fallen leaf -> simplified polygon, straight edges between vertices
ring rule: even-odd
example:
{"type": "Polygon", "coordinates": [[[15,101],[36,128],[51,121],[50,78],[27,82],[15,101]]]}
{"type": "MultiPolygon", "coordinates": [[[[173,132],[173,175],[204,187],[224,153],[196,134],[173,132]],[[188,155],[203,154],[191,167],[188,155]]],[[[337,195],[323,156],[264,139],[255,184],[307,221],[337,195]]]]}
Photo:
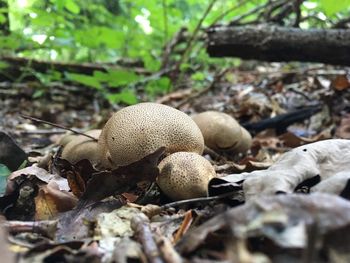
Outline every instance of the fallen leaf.
{"type": "Polygon", "coordinates": [[[337,127],[336,132],[336,136],[340,138],[346,139],[350,139],[350,114],[343,116],[342,118],[339,126],[337,127]]]}
{"type": "Polygon", "coordinates": [[[226,189],[230,190],[238,185],[243,189],[246,200],[258,195],[273,195],[277,193],[292,193],[304,182],[308,180],[318,184],[318,180],[311,180],[318,176],[322,181],[338,173],[350,170],[350,141],[341,139],[331,139],[317,142],[298,147],[290,151],[285,153],[272,165],[267,170],[255,171],[248,173],[232,174],[219,178],[228,184],[233,186],[226,189]]]}
{"type": "MultiPolygon", "coordinates": [[[[177,245],[177,249],[182,253],[189,253],[195,250],[199,245],[203,244],[209,235],[220,230],[229,229],[233,230],[232,234],[238,239],[247,238],[259,238],[263,243],[272,240],[279,246],[293,249],[306,247],[307,234],[304,230],[315,224],[317,225],[317,231],[322,235],[328,234],[338,229],[349,226],[350,222],[350,203],[344,199],[333,195],[315,193],[311,195],[297,194],[270,196],[265,196],[252,199],[244,205],[234,208],[211,219],[195,229],[189,232],[177,245]],[[260,239],[265,236],[268,239],[260,239]]],[[[349,243],[343,245],[350,250],[349,243]]],[[[346,235],[350,233],[342,233],[346,235]]]]}
{"type": "Polygon", "coordinates": [[[35,216],[36,220],[49,220],[57,217],[58,213],[64,212],[72,209],[76,206],[77,202],[77,198],[71,193],[66,191],[61,191],[58,186],[55,182],[51,182],[48,184],[39,186],[38,194],[35,198],[36,212],[35,216]]]}
{"type": "Polygon", "coordinates": [[[332,88],[338,91],[342,91],[347,89],[350,88],[350,83],[349,76],[347,75],[338,75],[331,83],[332,88]]]}
{"type": "Polygon", "coordinates": [[[14,171],[20,167],[23,162],[27,159],[27,155],[9,135],[3,132],[0,132],[0,163],[5,165],[12,171],[14,171]]]}

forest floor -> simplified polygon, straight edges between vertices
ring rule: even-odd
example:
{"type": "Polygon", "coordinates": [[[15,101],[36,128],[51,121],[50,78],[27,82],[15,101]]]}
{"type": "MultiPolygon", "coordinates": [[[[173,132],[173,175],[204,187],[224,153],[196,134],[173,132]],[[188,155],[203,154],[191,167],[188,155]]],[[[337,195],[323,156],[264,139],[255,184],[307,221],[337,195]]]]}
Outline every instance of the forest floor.
{"type": "MultiPolygon", "coordinates": [[[[16,256],[23,262],[181,262],[265,262],[317,262],[350,262],[347,237],[350,223],[350,206],[345,199],[332,195],[289,195],[266,196],[244,203],[244,191],[240,182],[226,179],[228,175],[267,169],[283,154],[294,148],[327,139],[341,138],[350,140],[350,82],[349,69],[320,65],[300,64],[293,68],[286,64],[272,63],[262,63],[252,69],[232,69],[217,77],[203,89],[195,90],[189,87],[158,97],[154,101],[172,106],[190,115],[210,110],[224,112],[232,116],[253,134],[253,144],[247,155],[235,155],[219,152],[213,155],[206,153],[205,157],[214,165],[218,177],[224,178],[226,183],[220,182],[221,191],[212,190],[214,197],[172,203],[150,184],[141,187],[142,193],[127,192],[115,197],[73,210],[77,197],[72,185],[77,186],[78,179],[68,179],[71,192],[67,190],[67,178],[59,177],[58,167],[54,157],[59,149],[58,142],[67,131],[41,122],[35,122],[26,115],[82,131],[103,127],[112,113],[124,106],[110,105],[98,94],[90,89],[82,87],[65,87],[48,89],[38,98],[33,98],[36,91],[28,82],[26,88],[14,84],[11,89],[0,87],[0,130],[5,132],[19,144],[20,150],[0,142],[0,153],[10,147],[13,158],[21,153],[20,149],[27,153],[29,161],[24,169],[17,168],[10,176],[5,195],[0,198],[0,207],[4,216],[3,224],[10,233],[8,240],[10,247],[4,246],[6,234],[2,233],[1,248],[5,257],[9,260],[16,256]],[[280,205],[286,207],[284,211],[266,208],[280,205]],[[56,186],[52,188],[51,182],[55,182],[56,186]],[[269,119],[264,124],[259,121],[269,119]]],[[[310,184],[298,185],[298,192],[310,193],[310,184]]],[[[64,167],[74,172],[88,167],[64,167]]]]}

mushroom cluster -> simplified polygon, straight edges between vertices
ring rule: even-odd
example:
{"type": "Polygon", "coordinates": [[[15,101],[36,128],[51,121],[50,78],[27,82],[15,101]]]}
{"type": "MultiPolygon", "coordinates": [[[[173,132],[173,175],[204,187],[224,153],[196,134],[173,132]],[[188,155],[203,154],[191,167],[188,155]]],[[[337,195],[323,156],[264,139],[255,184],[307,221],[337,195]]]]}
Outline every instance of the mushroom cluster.
{"type": "Polygon", "coordinates": [[[207,111],[196,115],[192,117],[193,119],[200,129],[204,137],[205,145],[211,149],[219,151],[224,151],[236,153],[243,153],[247,152],[250,148],[252,144],[252,138],[248,131],[237,122],[234,118],[229,115],[225,113],[214,111],[207,111]]]}
{"type": "Polygon", "coordinates": [[[141,159],[154,152],[161,147],[165,147],[166,154],[182,151],[191,152],[202,154],[204,149],[204,140],[201,131],[193,120],[186,114],[174,108],[165,105],[154,103],[141,103],[126,107],[113,114],[104,127],[100,136],[98,144],[100,160],[103,167],[112,168],[128,165],[141,159]]]}
{"type": "Polygon", "coordinates": [[[94,130],[86,133],[98,139],[98,142],[81,135],[70,135],[60,143],[65,145],[61,157],[73,163],[86,158],[99,169],[114,169],[134,163],[151,154],[163,146],[167,157],[163,159],[159,165],[160,174],[157,182],[162,191],[173,200],[201,197],[207,195],[208,181],[216,175],[213,166],[201,155],[204,150],[204,140],[202,132],[193,119],[181,111],[165,105],[154,103],[140,103],[122,109],[112,115],[105,125],[102,130],[94,130]]]}

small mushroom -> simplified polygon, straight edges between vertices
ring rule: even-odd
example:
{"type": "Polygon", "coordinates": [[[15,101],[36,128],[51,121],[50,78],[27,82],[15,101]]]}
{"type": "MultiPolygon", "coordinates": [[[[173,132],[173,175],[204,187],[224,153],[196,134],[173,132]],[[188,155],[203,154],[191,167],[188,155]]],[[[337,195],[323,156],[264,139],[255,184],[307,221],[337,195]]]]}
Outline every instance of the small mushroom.
{"type": "MultiPolygon", "coordinates": [[[[98,164],[98,148],[97,150],[98,145],[97,141],[92,140],[92,139],[82,135],[71,135],[74,137],[70,137],[70,141],[64,146],[61,157],[67,160],[71,163],[74,164],[81,160],[87,159],[93,164],[98,164]]],[[[85,133],[97,139],[98,139],[102,131],[97,129],[95,130],[91,130],[85,133]]]]}
{"type": "Polygon", "coordinates": [[[70,132],[62,136],[58,143],[58,145],[65,147],[63,146],[65,146],[71,141],[78,136],[70,132]]]}
{"type": "Polygon", "coordinates": [[[192,199],[190,198],[204,197],[208,195],[208,184],[209,180],[216,176],[215,170],[214,169],[210,162],[200,155],[195,153],[187,152],[178,152],[170,155],[163,159],[158,166],[160,173],[159,177],[157,179],[157,183],[162,191],[173,200],[192,199]]]}
{"type": "Polygon", "coordinates": [[[244,128],[232,117],[228,114],[214,111],[208,111],[201,113],[194,116],[192,118],[200,129],[204,137],[205,145],[214,150],[225,151],[231,151],[235,153],[243,152],[243,153],[250,149],[252,142],[252,138],[248,131],[244,128]]]}
{"type": "Polygon", "coordinates": [[[104,127],[98,142],[101,166],[105,168],[116,168],[120,166],[124,166],[140,160],[154,152],[160,148],[165,146],[165,153],[172,153],[182,151],[194,152],[202,155],[204,147],[204,140],[201,131],[193,120],[186,114],[174,108],[165,105],[154,103],[140,103],[138,104],[126,107],[113,114],[104,127]]]}

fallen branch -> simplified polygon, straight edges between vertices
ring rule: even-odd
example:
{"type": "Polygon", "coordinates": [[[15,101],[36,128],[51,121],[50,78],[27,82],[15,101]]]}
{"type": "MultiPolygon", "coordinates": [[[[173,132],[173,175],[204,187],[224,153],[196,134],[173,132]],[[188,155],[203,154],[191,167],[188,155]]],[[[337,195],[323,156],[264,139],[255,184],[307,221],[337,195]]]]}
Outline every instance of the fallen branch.
{"type": "Polygon", "coordinates": [[[349,30],[343,29],[314,29],[304,30],[296,28],[291,28],[263,25],[257,26],[218,27],[210,28],[207,33],[209,38],[207,51],[211,57],[239,57],[245,59],[252,59],[270,61],[294,61],[317,62],[339,65],[350,65],[350,54],[349,50],[350,42],[350,37],[349,30]]]}

